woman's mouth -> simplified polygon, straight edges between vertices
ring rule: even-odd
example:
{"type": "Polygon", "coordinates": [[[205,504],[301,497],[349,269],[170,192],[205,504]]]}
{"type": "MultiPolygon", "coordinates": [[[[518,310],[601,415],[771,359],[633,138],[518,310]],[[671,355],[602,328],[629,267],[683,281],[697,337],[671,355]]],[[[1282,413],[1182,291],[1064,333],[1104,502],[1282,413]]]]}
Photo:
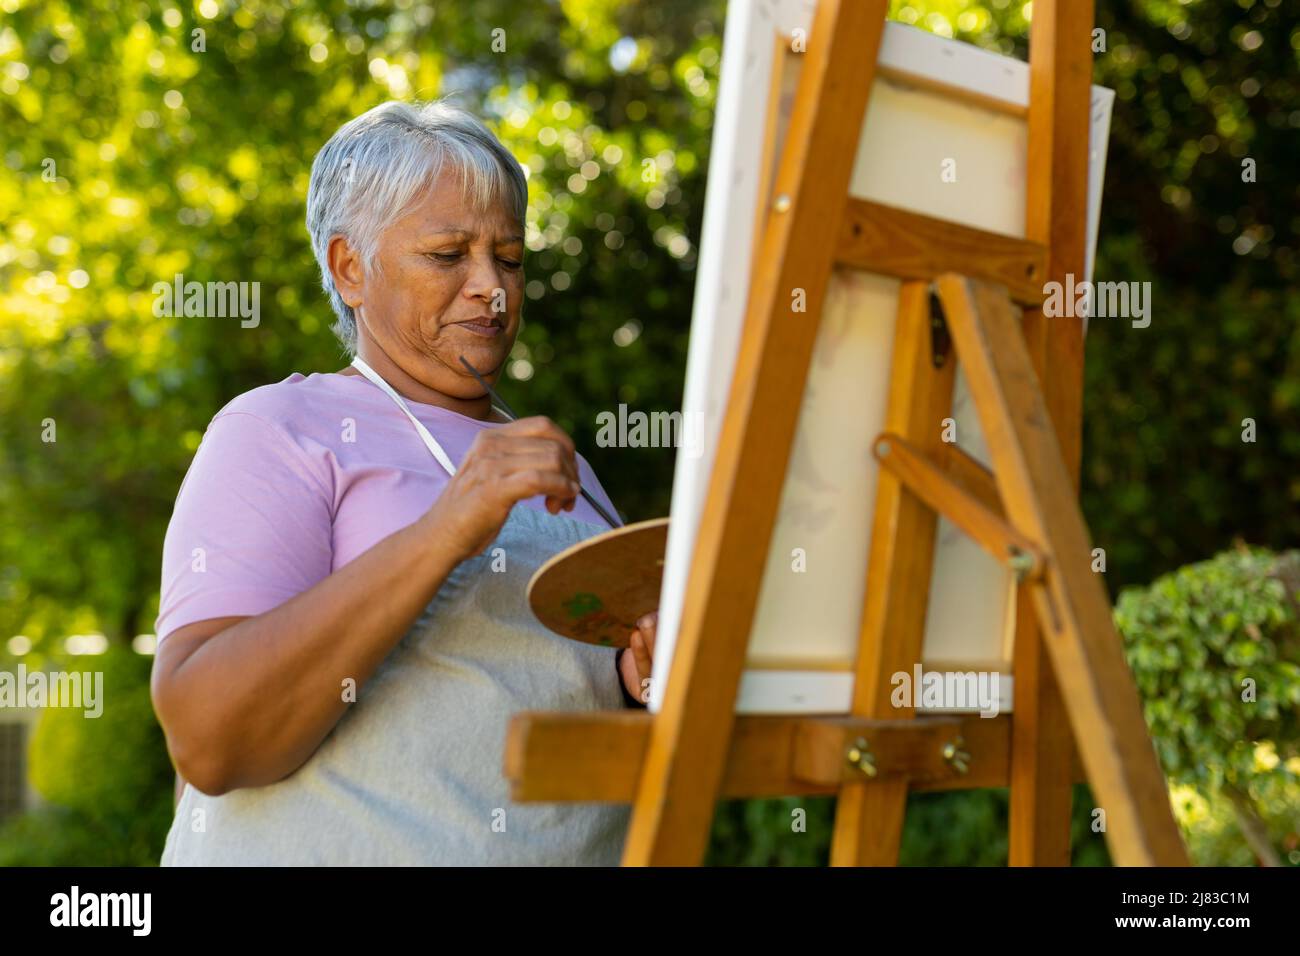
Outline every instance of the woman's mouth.
{"type": "Polygon", "coordinates": [[[499,319],[487,318],[482,318],[456,323],[461,327],[474,334],[486,337],[494,337],[503,333],[504,325],[499,319]]]}

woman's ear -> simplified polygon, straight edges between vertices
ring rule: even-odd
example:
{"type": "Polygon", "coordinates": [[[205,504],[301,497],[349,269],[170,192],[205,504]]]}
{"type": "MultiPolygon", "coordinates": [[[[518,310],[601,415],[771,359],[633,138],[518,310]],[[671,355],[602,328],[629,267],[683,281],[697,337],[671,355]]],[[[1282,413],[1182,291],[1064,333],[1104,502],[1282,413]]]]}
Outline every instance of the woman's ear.
{"type": "Polygon", "coordinates": [[[327,252],[327,259],[334,283],[345,303],[355,311],[362,303],[365,283],[364,267],[359,254],[343,235],[335,235],[330,240],[327,252]]]}

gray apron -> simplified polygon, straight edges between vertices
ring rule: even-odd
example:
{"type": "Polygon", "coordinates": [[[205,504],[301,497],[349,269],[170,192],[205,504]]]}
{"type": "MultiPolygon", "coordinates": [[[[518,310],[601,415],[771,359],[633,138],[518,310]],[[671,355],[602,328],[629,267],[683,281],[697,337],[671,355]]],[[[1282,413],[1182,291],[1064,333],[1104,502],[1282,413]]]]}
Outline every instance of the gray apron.
{"type": "Polygon", "coordinates": [[[526,585],[535,569],[555,553],[605,529],[516,503],[496,540],[480,555],[456,566],[412,627],[358,692],[356,700],[305,764],[281,782],[211,797],[186,785],[164,848],[163,865],[618,865],[630,815],[628,805],[592,803],[513,803],[502,770],[506,725],[511,714],[523,710],[592,711],[625,708],[612,650],[554,636],[537,621],[526,604],[526,585]]]}

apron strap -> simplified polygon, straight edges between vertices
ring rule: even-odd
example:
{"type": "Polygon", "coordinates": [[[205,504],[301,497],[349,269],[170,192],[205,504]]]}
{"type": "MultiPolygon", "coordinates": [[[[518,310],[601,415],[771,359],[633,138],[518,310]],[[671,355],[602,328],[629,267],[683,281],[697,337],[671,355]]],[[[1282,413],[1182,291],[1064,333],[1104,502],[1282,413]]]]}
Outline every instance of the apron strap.
{"type": "Polygon", "coordinates": [[[387,394],[402,411],[414,426],[421,439],[437,461],[451,475],[455,476],[456,468],[441,446],[422,423],[417,419],[401,396],[376,372],[358,356],[350,363],[355,367],[368,379],[387,394]]]}

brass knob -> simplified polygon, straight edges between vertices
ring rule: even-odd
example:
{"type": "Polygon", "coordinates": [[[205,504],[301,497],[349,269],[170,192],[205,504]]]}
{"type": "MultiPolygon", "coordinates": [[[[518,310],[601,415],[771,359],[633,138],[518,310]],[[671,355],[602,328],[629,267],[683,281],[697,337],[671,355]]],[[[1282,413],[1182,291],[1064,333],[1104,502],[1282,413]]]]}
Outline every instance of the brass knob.
{"type": "Polygon", "coordinates": [[[868,777],[874,778],[877,774],[874,758],[869,749],[869,744],[866,738],[859,737],[849,749],[846,754],[848,763],[868,777]]]}
{"type": "Polygon", "coordinates": [[[964,739],[958,735],[955,739],[944,744],[942,754],[945,761],[949,764],[959,773],[964,774],[968,772],[971,755],[964,747],[964,739]]]}

